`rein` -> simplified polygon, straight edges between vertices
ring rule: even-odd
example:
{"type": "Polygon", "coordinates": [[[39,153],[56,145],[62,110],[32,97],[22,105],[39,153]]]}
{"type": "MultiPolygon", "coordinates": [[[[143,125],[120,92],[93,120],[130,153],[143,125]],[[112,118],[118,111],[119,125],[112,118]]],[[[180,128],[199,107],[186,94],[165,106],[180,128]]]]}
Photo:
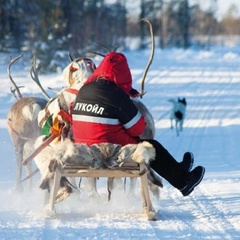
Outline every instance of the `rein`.
{"type": "MultiPolygon", "coordinates": [[[[25,165],[28,163],[36,156],[46,147],[56,138],[60,135],[57,134],[53,134],[55,135],[52,135],[43,142],[39,147],[35,149],[33,153],[24,160],[23,160],[22,164],[25,165]]],[[[60,110],[59,114],[67,120],[69,120],[71,122],[70,116],[63,111],[60,110]]],[[[68,88],[64,90],[68,92],[76,95],[78,92],[78,90],[70,88],[68,88]]]]}
{"type": "Polygon", "coordinates": [[[68,89],[63,90],[73,94],[77,95],[79,90],[71,88],[66,88],[68,89]]]}
{"type": "Polygon", "coordinates": [[[27,164],[36,156],[45,148],[56,138],[59,136],[56,135],[52,135],[44,141],[40,146],[33,151],[33,153],[24,160],[23,160],[22,164],[25,165],[27,164]]]}
{"type": "MultiPolygon", "coordinates": [[[[57,101],[61,101],[64,102],[60,104],[60,102],[59,105],[60,105],[59,108],[60,110],[61,108],[60,106],[66,105],[66,101],[65,99],[63,100],[61,100],[61,97],[62,95],[64,99],[64,97],[63,92],[60,94],[59,94],[48,103],[45,109],[45,116],[40,120],[39,125],[42,126],[44,125],[44,123],[50,115],[50,113],[48,109],[49,104],[54,101],[56,101],[57,98],[59,100],[57,101]]],[[[76,89],[71,88],[68,88],[64,89],[64,93],[66,90],[66,92],[76,95],[78,94],[78,90],[76,89]]]]}
{"type": "Polygon", "coordinates": [[[26,177],[19,182],[21,183],[25,181],[33,176],[40,171],[39,170],[38,168],[36,169],[30,174],[26,177]]]}

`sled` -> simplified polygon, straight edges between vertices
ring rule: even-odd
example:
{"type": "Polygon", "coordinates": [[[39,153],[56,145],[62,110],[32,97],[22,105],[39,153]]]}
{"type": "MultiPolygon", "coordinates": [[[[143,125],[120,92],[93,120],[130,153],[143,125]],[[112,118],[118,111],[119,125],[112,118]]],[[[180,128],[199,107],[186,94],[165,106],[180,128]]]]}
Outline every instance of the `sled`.
{"type": "Polygon", "coordinates": [[[54,177],[53,184],[50,190],[49,202],[47,206],[46,217],[49,218],[56,218],[55,202],[58,190],[59,190],[60,181],[61,177],[69,177],[73,178],[78,177],[87,177],[100,178],[104,177],[109,178],[134,177],[140,178],[140,190],[142,202],[142,215],[149,220],[157,220],[157,215],[152,205],[149,193],[148,181],[147,177],[148,167],[144,162],[140,163],[135,162],[131,161],[126,161],[120,166],[116,166],[111,168],[103,169],[93,169],[88,166],[78,165],[74,165],[63,163],[65,164],[58,164],[54,173],[54,177]]]}

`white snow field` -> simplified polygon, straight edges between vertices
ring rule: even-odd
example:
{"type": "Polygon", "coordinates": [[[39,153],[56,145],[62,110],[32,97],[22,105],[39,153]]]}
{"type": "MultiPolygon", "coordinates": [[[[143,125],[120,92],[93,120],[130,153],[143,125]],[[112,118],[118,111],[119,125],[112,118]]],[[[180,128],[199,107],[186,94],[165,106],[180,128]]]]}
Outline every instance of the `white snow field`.
{"type": "MultiPolygon", "coordinates": [[[[122,239],[169,240],[186,239],[195,240],[222,239],[235,240],[240,239],[240,48],[214,48],[208,51],[191,49],[187,50],[164,50],[156,49],[153,62],[149,70],[145,84],[146,94],[142,99],[153,115],[156,125],[156,137],[170,152],[180,162],[185,151],[193,151],[195,158],[194,166],[203,165],[207,169],[203,180],[188,197],[183,197],[180,192],[164,180],[164,187],[161,191],[159,200],[152,196],[153,205],[157,212],[158,221],[148,221],[141,216],[141,200],[138,185],[134,194],[129,194],[120,188],[113,193],[112,200],[108,203],[107,198],[106,178],[98,180],[98,188],[101,199],[92,199],[84,188],[78,193],[72,195],[64,201],[56,205],[58,215],[57,219],[44,219],[44,193],[39,187],[39,175],[34,176],[34,185],[32,191],[25,190],[21,193],[14,191],[16,167],[15,158],[12,144],[6,128],[6,114],[15,100],[9,90],[11,85],[7,75],[7,67],[9,60],[9,54],[0,54],[0,203],[0,240],[25,240],[56,239],[60,240],[75,239],[97,239],[118,240],[122,239]],[[187,101],[187,113],[183,131],[177,138],[175,129],[171,130],[169,116],[171,105],[168,98],[185,97],[187,101]]],[[[24,96],[35,94],[41,96],[39,88],[29,79],[29,63],[23,58],[12,67],[13,76],[18,85],[23,85],[22,92],[24,96]]],[[[149,50],[144,51],[132,51],[124,52],[128,60],[134,80],[134,87],[140,90],[140,82],[149,54],[149,50]]],[[[40,75],[41,83],[45,88],[50,87],[64,86],[61,74],[40,75]]],[[[96,58],[97,65],[100,59],[96,58]]]]}

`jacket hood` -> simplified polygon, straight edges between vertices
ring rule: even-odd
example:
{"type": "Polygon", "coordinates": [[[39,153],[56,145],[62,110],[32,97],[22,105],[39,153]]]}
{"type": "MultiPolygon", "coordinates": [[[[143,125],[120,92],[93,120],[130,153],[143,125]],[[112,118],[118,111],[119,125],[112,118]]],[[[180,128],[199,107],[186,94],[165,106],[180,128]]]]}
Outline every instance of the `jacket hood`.
{"type": "Polygon", "coordinates": [[[139,96],[139,92],[136,90],[132,88],[132,78],[130,70],[127,61],[126,57],[121,53],[113,52],[109,52],[104,58],[100,64],[95,70],[85,83],[89,83],[93,81],[95,79],[99,79],[99,78],[110,81],[114,81],[116,85],[126,92],[129,96],[134,98],[135,97],[139,96]]]}

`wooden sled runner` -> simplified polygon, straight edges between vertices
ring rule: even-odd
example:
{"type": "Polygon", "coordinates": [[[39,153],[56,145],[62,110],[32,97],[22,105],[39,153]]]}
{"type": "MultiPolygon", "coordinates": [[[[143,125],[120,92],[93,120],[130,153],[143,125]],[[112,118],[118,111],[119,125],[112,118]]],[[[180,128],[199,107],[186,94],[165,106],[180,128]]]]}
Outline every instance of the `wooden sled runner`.
{"type": "Polygon", "coordinates": [[[157,216],[151,202],[149,192],[147,175],[148,169],[144,162],[140,163],[135,162],[131,161],[125,161],[121,166],[117,166],[112,168],[102,169],[93,169],[88,166],[78,165],[63,164],[63,165],[58,164],[56,169],[54,173],[54,179],[53,184],[50,191],[50,195],[48,207],[47,212],[47,218],[56,218],[56,211],[54,206],[58,190],[59,190],[59,185],[61,177],[92,177],[96,178],[101,177],[111,178],[124,177],[140,177],[140,189],[142,201],[142,205],[143,209],[142,212],[145,217],[149,220],[157,220],[157,216]]]}

